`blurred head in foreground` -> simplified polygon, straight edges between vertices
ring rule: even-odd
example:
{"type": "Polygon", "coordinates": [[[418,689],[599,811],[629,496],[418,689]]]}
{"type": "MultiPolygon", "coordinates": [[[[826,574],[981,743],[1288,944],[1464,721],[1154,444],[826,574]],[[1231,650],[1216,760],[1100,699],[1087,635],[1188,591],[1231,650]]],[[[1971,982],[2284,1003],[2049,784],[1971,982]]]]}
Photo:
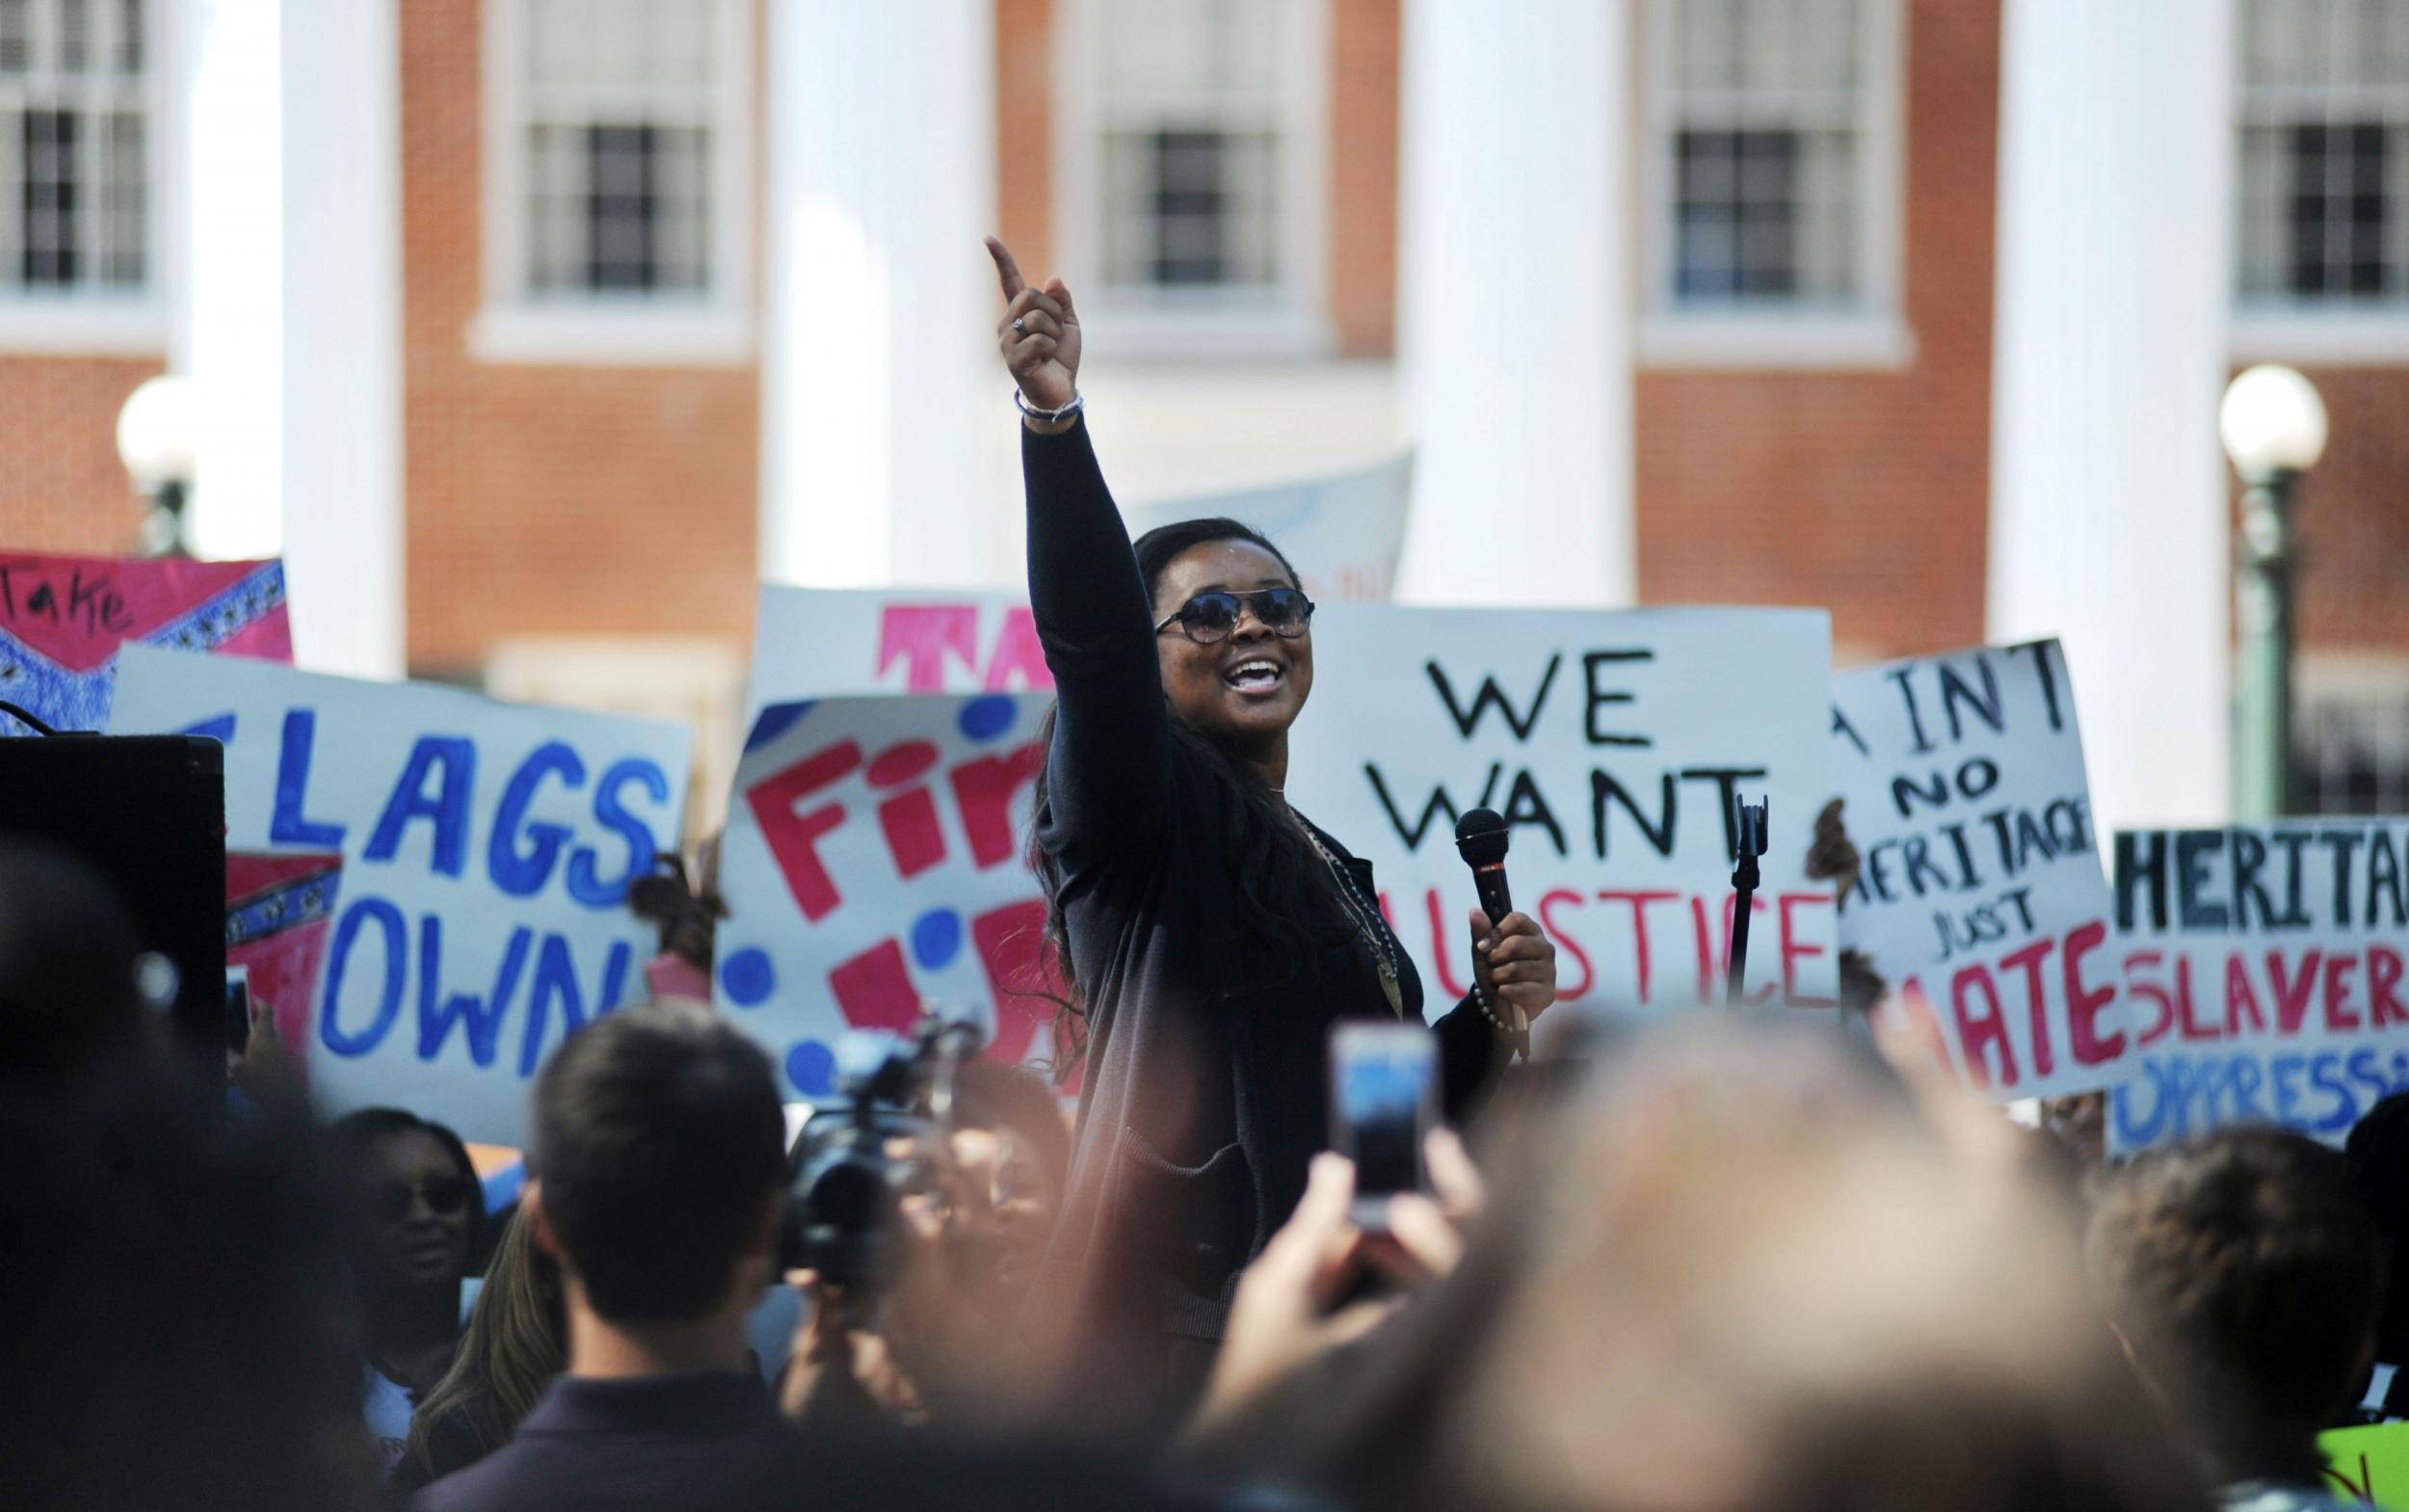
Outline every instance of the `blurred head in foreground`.
{"type": "Polygon", "coordinates": [[[46,1078],[66,1075],[121,1046],[142,1029],[144,1013],[136,983],[138,937],[131,915],[109,884],[84,862],[63,852],[20,838],[0,838],[0,1078],[46,1078]]]}
{"type": "Polygon", "coordinates": [[[322,1148],[299,1103],[260,1102],[244,1118],[229,1117],[211,1068],[176,1048],[134,1038],[73,1086],[0,1095],[0,1136],[12,1151],[8,1179],[0,1181],[0,1272],[13,1307],[0,1357],[0,1507],[331,1509],[369,1505],[378,1464],[360,1421],[360,1338],[342,1287],[339,1210],[318,1167],[322,1148]]]}
{"type": "Polygon", "coordinates": [[[2170,1408],[2209,1475],[2221,1484],[2257,1481],[2315,1487],[2321,1478],[2316,1435],[2336,1420],[2372,1355],[2386,1263],[2382,1241],[2348,1180],[2343,1156],[2298,1134],[2268,1127],[2233,1127],[2150,1153],[2132,1161],[2105,1187],[2093,1221],[2087,1249],[2105,1307],[2142,1374],[2170,1408]]]}
{"type": "Polygon", "coordinates": [[[674,1002],[612,1014],[568,1040],[541,1073],[534,1090],[530,1192],[521,1202],[540,1244],[562,1262],[572,1319],[580,1308],[619,1324],[690,1324],[721,1319],[732,1310],[739,1341],[744,1312],[770,1276],[784,1170],[784,1125],[775,1079],[765,1056],[745,1036],[699,1004],[674,1002]]]}
{"type": "Polygon", "coordinates": [[[2349,1175],[2370,1217],[2385,1239],[2390,1258],[2384,1315],[2379,1331],[2377,1359],[2397,1365],[2409,1363],[2409,1092],[2399,1092],[2380,1100],[2351,1129],[2343,1153],[2349,1175]]]}
{"type": "Polygon", "coordinates": [[[1641,1035],[1618,1049],[1566,1114],[1486,1162],[1499,1204],[1455,1274],[1408,1315],[1356,1380],[1358,1431],[1341,1428],[1312,1459],[1331,1484],[1371,1501],[1526,1509],[2129,1508],[2196,1505],[2197,1493],[2087,1299],[2071,1227],[2031,1180],[2012,1132],[1984,1109],[1955,1109],[1937,1130],[1880,1065],[1830,1031],[1712,1027],[1641,1035]]]}

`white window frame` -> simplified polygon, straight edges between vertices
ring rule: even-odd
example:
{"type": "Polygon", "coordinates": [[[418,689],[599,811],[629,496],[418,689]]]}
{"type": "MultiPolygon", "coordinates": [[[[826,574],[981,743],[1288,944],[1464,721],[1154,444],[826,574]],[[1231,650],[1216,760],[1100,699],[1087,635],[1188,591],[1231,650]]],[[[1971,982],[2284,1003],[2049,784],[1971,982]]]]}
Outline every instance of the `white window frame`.
{"type": "Polygon", "coordinates": [[[1672,11],[1681,0],[1648,0],[1638,56],[1644,72],[1641,156],[1642,296],[1635,334],[1635,355],[1642,365],[1663,368],[1830,369],[1899,370],[1914,364],[1918,347],[1903,303],[1905,161],[1903,117],[1907,73],[1907,23],[1902,0],[1855,0],[1861,14],[1864,80],[1858,108],[1858,212],[1862,250],[1862,305],[1853,311],[1681,308],[1672,288],[1678,258],[1675,206],[1674,32],[1672,11]]]}
{"type": "Polygon", "coordinates": [[[180,190],[184,142],[172,91],[183,38],[171,30],[174,7],[158,0],[144,0],[145,77],[143,90],[145,172],[145,279],[140,289],[88,289],[27,291],[13,285],[0,285],[0,352],[20,355],[164,357],[172,337],[169,254],[172,231],[182,226],[180,190]]]}
{"type": "Polygon", "coordinates": [[[483,303],[464,332],[470,357],[487,363],[711,366],[749,364],[754,358],[754,61],[758,52],[751,0],[681,0],[712,8],[718,75],[713,84],[710,287],[699,301],[648,294],[540,299],[527,291],[528,235],[525,147],[527,0],[483,0],[483,303]]]}
{"type": "Polygon", "coordinates": [[[1103,282],[1105,199],[1100,44],[1105,5],[1145,0],[1057,0],[1055,30],[1053,218],[1061,274],[1081,303],[1089,352],[1111,356],[1205,356],[1310,358],[1334,355],[1338,347],[1328,310],[1330,110],[1329,0],[1283,0],[1279,13],[1286,29],[1280,50],[1292,68],[1282,93],[1277,256],[1288,276],[1264,299],[1250,290],[1167,292],[1103,282]]]}
{"type": "MultiPolygon", "coordinates": [[[[2409,298],[2385,305],[2280,297],[2244,300],[2241,290],[2240,236],[2236,236],[2233,267],[2227,273],[2232,281],[2231,355],[2237,362],[2275,361],[2334,366],[2367,365],[2387,366],[2409,362],[2409,298]]],[[[2253,104],[2248,93],[2249,29],[2246,22],[2235,25],[2233,119],[2228,131],[2235,163],[2232,213],[2238,227],[2243,205],[2239,149],[2242,128],[2251,121],[2253,104]]],[[[2275,93],[2302,93],[2313,89],[2325,99],[2366,96],[2377,117],[2399,115],[2400,101],[2384,97],[2394,92],[2358,86],[2289,87],[2275,93]]],[[[2286,121],[2305,120],[2306,117],[2285,114],[2267,118],[2286,121]]]]}

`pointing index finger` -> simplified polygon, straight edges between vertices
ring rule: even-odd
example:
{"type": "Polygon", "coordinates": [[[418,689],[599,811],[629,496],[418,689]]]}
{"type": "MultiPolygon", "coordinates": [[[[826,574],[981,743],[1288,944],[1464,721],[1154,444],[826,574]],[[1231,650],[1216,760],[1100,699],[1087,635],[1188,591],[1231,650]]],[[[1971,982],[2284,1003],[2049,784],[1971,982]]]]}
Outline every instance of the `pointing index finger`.
{"type": "Polygon", "coordinates": [[[1008,301],[1019,295],[1026,285],[1015,259],[1000,239],[992,235],[985,238],[985,244],[996,267],[1003,297],[1008,301]]]}

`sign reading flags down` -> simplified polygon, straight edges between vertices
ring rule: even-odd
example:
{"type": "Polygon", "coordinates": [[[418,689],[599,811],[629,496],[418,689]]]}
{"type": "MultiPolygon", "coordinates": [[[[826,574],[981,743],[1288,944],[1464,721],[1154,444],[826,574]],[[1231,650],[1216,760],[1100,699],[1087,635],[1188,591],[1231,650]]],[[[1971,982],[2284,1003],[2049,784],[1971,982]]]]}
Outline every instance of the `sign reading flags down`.
{"type": "MultiPolygon", "coordinates": [[[[331,873],[330,857],[341,858],[322,966],[297,974],[323,978],[303,1037],[311,1090],[328,1113],[392,1104],[448,1124],[468,1140],[523,1144],[526,1084],[552,1048],[594,1017],[645,994],[641,967],[655,949],[654,932],[626,911],[625,890],[676,837],[691,738],[684,727],[495,702],[459,689],[338,678],[264,663],[128,647],[119,667],[112,731],[203,733],[224,742],[229,851],[309,855],[312,870],[331,873]]],[[[291,1022],[289,1004],[273,1003],[280,1029],[291,1022]]]]}
{"type": "Polygon", "coordinates": [[[2130,1152],[2237,1122],[2268,1122],[2335,1142],[2376,1101],[2409,1084],[2409,819],[2280,820],[2223,829],[2125,832],[2115,836],[2115,895],[2123,981],[2138,1058],[2109,1101],[2110,1152],[2130,1152]]]}
{"type": "Polygon", "coordinates": [[[1771,839],[1754,902],[1746,987],[1750,1001],[1830,1007],[1838,992],[1831,889],[1805,875],[1814,816],[1831,792],[1828,618],[1821,610],[1685,608],[1609,612],[1413,609],[1347,604],[1315,618],[1313,694],[1292,732],[1288,799],[1374,867],[1390,922],[1419,966],[1434,1017],[1469,990],[1470,879],[1453,842],[1456,818],[1474,806],[1496,809],[1511,827],[1508,871],[1515,903],[1557,942],[1561,1004],[1663,1011],[1721,1002],[1730,947],[1734,799],[1770,799],[1771,839]]]}
{"type": "MultiPolygon", "coordinates": [[[[150,560],[0,553],[0,699],[17,704],[59,730],[99,730],[108,725],[119,648],[130,643],[290,663],[292,650],[280,561],[150,560]]],[[[0,736],[32,733],[19,720],[0,713],[0,736]]]]}
{"type": "Polygon", "coordinates": [[[1046,907],[1024,859],[1033,783],[1045,755],[1035,736],[1051,700],[1042,694],[843,698],[773,705],[756,721],[740,765],[720,858],[720,882],[731,911],[717,932],[717,1001],[771,1049],[794,1094],[812,1097],[832,1090],[835,1041],[849,1028],[906,1034],[925,1010],[983,1020],[993,1029],[990,1055],[1016,1061],[1052,1052],[1046,1026],[1055,1009],[1040,966],[1046,907]]]}
{"type": "Polygon", "coordinates": [[[2058,642],[2051,640],[1870,666],[1833,677],[1832,752],[1844,826],[1862,860],[1856,882],[1840,906],[1840,943],[1862,952],[1887,986],[1929,1006],[1953,1063],[1968,1085],[1999,1100],[2094,1090],[2116,1082],[2129,1048],[2109,933],[2110,897],[2095,837],[2072,688],[2058,642]]]}

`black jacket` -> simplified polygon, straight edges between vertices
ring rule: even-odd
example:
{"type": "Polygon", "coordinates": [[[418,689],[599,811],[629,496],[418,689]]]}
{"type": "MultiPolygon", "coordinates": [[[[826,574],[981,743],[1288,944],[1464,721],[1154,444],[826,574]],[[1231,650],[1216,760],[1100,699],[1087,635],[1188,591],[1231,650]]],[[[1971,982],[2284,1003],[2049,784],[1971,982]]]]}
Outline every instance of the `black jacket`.
{"type": "MultiPolygon", "coordinates": [[[[1060,865],[1070,952],[1089,1038],[1068,1193],[1046,1270],[1048,1301],[1089,1328],[1116,1331],[1143,1373],[1148,1334],[1218,1338],[1237,1272],[1287,1217],[1301,1195],[1310,1155],[1327,1145],[1327,1031],[1342,1018],[1392,1018],[1367,951],[1348,941],[1299,963],[1246,939],[1222,847],[1223,797],[1197,754],[1178,739],[1160,680],[1152,617],[1128,538],[1081,423],[1054,438],[1022,431],[1030,591],[1036,624],[1057,687],[1057,722],[1048,759],[1049,805],[1038,816],[1037,840],[1060,865]]],[[[1449,1113],[1466,1114],[1505,1056],[1502,1043],[1469,999],[1438,1023],[1449,1113]]],[[[1422,1018],[1422,986],[1394,938],[1408,1017],[1422,1018]]],[[[1367,897],[1376,895],[1369,866],[1324,836],[1367,897]]]]}

